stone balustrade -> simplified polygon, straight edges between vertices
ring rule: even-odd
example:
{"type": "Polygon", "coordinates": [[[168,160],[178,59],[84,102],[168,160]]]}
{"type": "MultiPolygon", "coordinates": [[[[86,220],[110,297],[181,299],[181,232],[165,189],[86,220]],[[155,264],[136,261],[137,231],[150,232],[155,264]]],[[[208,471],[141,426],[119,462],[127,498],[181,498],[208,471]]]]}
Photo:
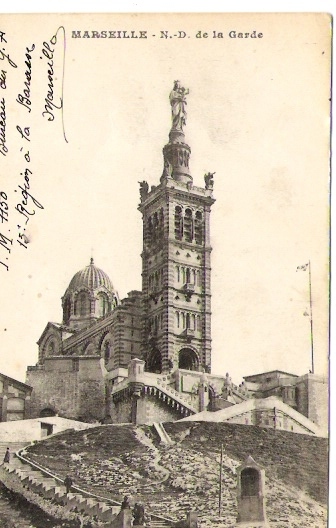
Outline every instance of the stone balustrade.
{"type": "Polygon", "coordinates": [[[143,372],[139,374],[132,374],[126,379],[112,387],[112,396],[128,388],[131,382],[132,383],[142,384],[144,388],[145,393],[149,393],[150,390],[159,391],[163,395],[173,401],[180,406],[193,413],[197,413],[199,409],[195,404],[191,396],[178,392],[167,384],[168,376],[159,376],[154,373],[143,372]]]}

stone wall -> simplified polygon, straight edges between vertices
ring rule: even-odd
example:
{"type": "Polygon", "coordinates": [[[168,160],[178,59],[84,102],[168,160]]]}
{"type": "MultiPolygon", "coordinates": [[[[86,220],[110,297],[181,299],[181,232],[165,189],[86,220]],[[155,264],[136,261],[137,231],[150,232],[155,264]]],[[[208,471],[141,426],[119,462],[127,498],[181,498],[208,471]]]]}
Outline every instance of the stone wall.
{"type": "Polygon", "coordinates": [[[43,425],[50,425],[50,435],[71,429],[76,430],[88,429],[94,426],[92,424],[82,423],[78,421],[69,420],[64,418],[52,416],[54,417],[44,418],[29,419],[0,423],[0,442],[18,442],[27,443],[44,438],[43,429],[43,425]]]}
{"type": "Polygon", "coordinates": [[[306,416],[323,429],[327,431],[328,430],[329,408],[328,395],[329,387],[326,379],[320,376],[310,374],[306,374],[298,379],[296,386],[297,396],[297,410],[306,416]]]}
{"type": "Polygon", "coordinates": [[[227,422],[232,423],[247,425],[251,425],[254,424],[253,414],[252,411],[248,411],[250,412],[242,413],[241,415],[235,416],[226,420],[227,422]]]}
{"type": "Polygon", "coordinates": [[[130,397],[120,400],[115,403],[111,403],[111,409],[110,413],[111,415],[112,423],[132,423],[132,398],[130,397]]]}
{"type": "Polygon", "coordinates": [[[99,358],[81,357],[83,358],[49,358],[45,360],[44,368],[32,369],[27,371],[27,381],[33,388],[29,409],[29,418],[39,417],[43,410],[48,409],[63,417],[79,419],[86,421],[100,420],[103,416],[105,409],[105,388],[99,363],[99,358]]]}
{"type": "Polygon", "coordinates": [[[49,409],[63,417],[73,418],[77,416],[79,408],[78,391],[78,372],[59,372],[55,371],[52,376],[50,372],[42,370],[28,371],[27,376],[27,382],[33,386],[33,390],[29,407],[29,417],[34,418],[39,417],[41,412],[45,409],[49,409]]]}
{"type": "Polygon", "coordinates": [[[153,396],[146,395],[148,396],[137,399],[137,424],[152,424],[155,422],[168,422],[175,421],[184,417],[179,412],[170,407],[164,402],[153,396]]]}
{"type": "Polygon", "coordinates": [[[28,416],[29,402],[32,389],[25,384],[0,373],[0,422],[5,421],[9,421],[22,420],[28,416]]]}
{"type": "Polygon", "coordinates": [[[90,422],[103,419],[105,415],[105,389],[103,380],[98,381],[98,380],[83,379],[79,378],[78,388],[79,404],[79,408],[77,418],[83,421],[90,422]]]}
{"type": "Polygon", "coordinates": [[[117,400],[111,407],[111,417],[113,423],[127,423],[136,422],[138,424],[152,424],[155,422],[160,422],[175,421],[183,417],[180,413],[169,406],[154,396],[147,395],[137,398],[130,396],[126,396],[122,399],[117,400]]]}
{"type": "Polygon", "coordinates": [[[329,389],[328,384],[325,379],[316,376],[313,378],[308,375],[308,383],[309,403],[308,416],[313,422],[317,424],[321,427],[327,430],[328,428],[329,412],[328,389],[329,389]]]}

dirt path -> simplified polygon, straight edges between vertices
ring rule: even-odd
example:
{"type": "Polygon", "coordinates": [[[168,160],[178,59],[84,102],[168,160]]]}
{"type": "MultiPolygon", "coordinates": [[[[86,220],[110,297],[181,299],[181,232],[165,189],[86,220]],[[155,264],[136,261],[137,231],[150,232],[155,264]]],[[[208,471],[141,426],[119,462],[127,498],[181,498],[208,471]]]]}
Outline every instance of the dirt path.
{"type": "Polygon", "coordinates": [[[161,459],[161,455],[159,451],[152,441],[144,432],[139,426],[135,431],[135,434],[139,442],[140,442],[145,446],[152,452],[153,456],[152,464],[156,471],[162,474],[162,478],[151,482],[151,483],[143,485],[142,488],[145,488],[154,484],[160,484],[164,482],[168,479],[170,475],[170,471],[164,467],[160,463],[161,459]]]}

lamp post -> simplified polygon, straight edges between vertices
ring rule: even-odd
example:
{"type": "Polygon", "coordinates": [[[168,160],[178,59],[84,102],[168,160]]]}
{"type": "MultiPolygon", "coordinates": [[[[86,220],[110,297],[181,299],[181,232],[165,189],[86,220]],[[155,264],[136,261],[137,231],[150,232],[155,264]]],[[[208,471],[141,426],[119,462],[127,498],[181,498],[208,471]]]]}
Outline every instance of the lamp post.
{"type": "Polygon", "coordinates": [[[305,316],[309,316],[310,320],[310,331],[311,353],[311,373],[314,373],[314,348],[313,327],[313,323],[312,300],[312,292],[311,269],[311,263],[309,259],[308,263],[305,264],[297,267],[296,271],[306,271],[308,268],[309,286],[309,312],[308,314],[305,310],[304,315],[305,316]]]}
{"type": "Polygon", "coordinates": [[[222,479],[223,461],[223,444],[221,444],[220,464],[219,477],[219,517],[221,517],[222,509],[222,479]]]}

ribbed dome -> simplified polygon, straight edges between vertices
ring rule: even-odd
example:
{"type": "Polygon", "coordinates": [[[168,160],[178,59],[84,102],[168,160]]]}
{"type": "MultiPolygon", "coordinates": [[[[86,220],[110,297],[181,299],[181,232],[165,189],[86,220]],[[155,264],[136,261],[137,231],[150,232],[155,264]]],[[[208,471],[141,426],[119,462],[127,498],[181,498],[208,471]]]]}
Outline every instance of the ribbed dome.
{"type": "Polygon", "coordinates": [[[94,265],[93,258],[91,258],[90,264],[80,271],[79,271],[73,276],[67,289],[67,292],[80,290],[78,289],[83,288],[87,288],[90,290],[94,290],[102,286],[111,292],[115,291],[114,290],[111,280],[105,272],[98,268],[94,265]]]}

